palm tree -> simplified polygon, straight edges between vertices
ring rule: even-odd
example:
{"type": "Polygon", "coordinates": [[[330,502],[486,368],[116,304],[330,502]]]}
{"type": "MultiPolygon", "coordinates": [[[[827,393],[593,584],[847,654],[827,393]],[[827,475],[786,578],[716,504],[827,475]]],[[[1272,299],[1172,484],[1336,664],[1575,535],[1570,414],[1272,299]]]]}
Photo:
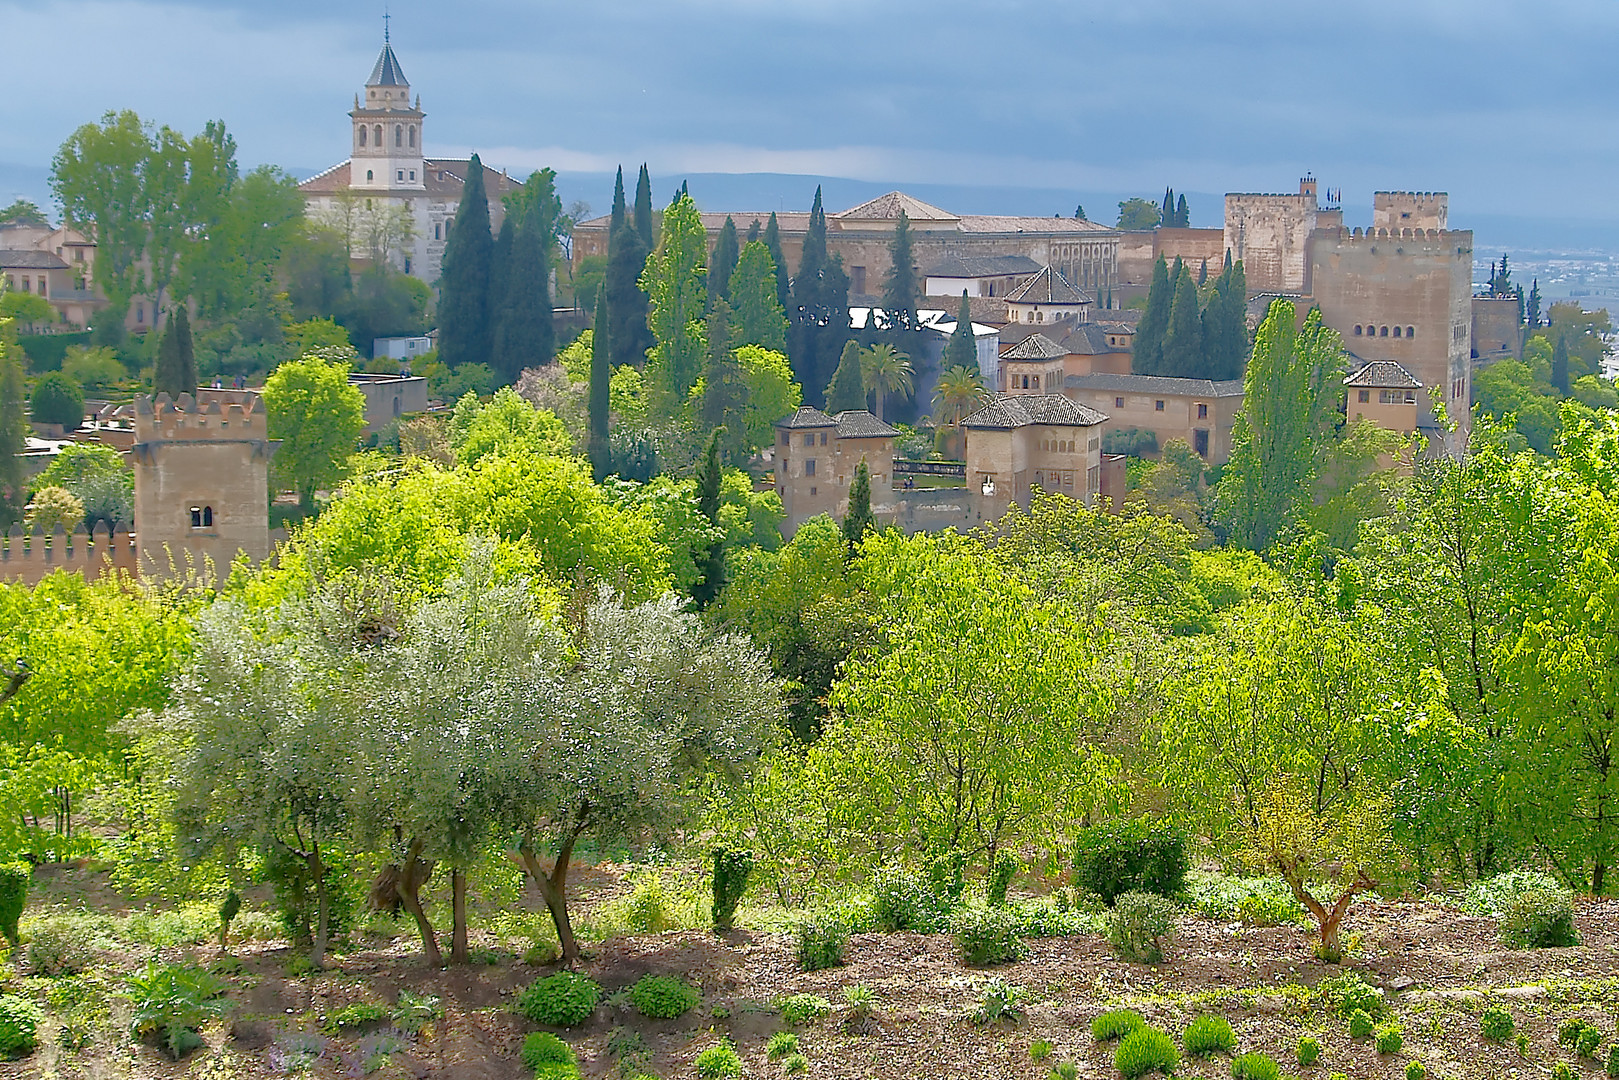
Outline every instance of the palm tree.
{"type": "Polygon", "coordinates": [[[892,346],[882,342],[862,352],[862,367],[865,383],[876,395],[876,415],[879,420],[883,419],[885,399],[889,394],[897,392],[908,398],[913,392],[913,368],[909,357],[892,346]]]}
{"type": "Polygon", "coordinates": [[[957,425],[968,415],[987,400],[988,394],[978,369],[964,365],[953,365],[941,374],[935,392],[935,405],[943,415],[950,417],[947,423],[952,426],[957,425]]]}

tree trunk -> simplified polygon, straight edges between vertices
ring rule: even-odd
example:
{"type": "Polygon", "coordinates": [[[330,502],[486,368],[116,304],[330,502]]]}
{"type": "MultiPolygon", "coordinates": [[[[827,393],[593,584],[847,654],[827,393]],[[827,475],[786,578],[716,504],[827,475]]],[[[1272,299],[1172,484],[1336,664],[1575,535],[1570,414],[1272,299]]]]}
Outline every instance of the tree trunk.
{"type": "Polygon", "coordinates": [[[580,960],[580,951],[572,930],[566,903],[566,883],[571,855],[577,836],[575,831],[566,838],[549,874],[544,871],[526,839],[518,851],[526,870],[539,887],[548,910],[552,917],[564,963],[571,968],[580,960]]]}
{"type": "Polygon", "coordinates": [[[1600,857],[1593,865],[1591,895],[1599,898],[1603,893],[1606,868],[1605,862],[1600,857]]]}
{"type": "Polygon", "coordinates": [[[434,869],[434,861],[420,858],[423,845],[421,838],[412,838],[401,864],[384,867],[372,889],[370,907],[374,910],[396,911],[401,906],[413,916],[420,936],[425,959],[432,967],[441,967],[443,962],[435,931],[420,900],[419,892],[431,879],[434,869]]]}
{"type": "Polygon", "coordinates": [[[306,858],[307,864],[314,879],[317,905],[317,914],[311,949],[311,960],[316,968],[323,968],[328,939],[330,912],[330,900],[322,862],[317,845],[306,858]]]}
{"type": "Polygon", "coordinates": [[[452,898],[452,934],[451,961],[455,964],[466,964],[468,960],[466,907],[466,874],[464,869],[457,867],[451,870],[452,898]]]}

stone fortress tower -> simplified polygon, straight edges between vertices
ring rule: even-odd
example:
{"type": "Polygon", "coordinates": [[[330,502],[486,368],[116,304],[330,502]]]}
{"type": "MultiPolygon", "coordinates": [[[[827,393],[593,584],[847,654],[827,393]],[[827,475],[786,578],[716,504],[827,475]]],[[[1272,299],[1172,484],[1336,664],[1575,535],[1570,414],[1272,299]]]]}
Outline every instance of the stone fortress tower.
{"type": "Polygon", "coordinates": [[[134,440],[131,456],[135,477],[135,512],[141,571],[160,574],[192,557],[199,564],[211,560],[216,578],[222,578],[239,552],[259,563],[270,554],[268,466],[276,444],[267,436],[267,415],[259,395],[243,393],[241,401],[222,404],[216,400],[200,405],[187,393],[174,402],[165,394],[138,397],[133,406],[134,440]]]}

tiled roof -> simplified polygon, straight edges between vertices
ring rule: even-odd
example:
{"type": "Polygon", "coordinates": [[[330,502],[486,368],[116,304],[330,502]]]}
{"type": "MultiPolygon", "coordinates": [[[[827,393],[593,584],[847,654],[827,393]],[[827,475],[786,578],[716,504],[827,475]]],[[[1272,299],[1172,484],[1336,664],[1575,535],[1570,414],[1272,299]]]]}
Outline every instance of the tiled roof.
{"type": "Polygon", "coordinates": [[[958,216],[899,191],[892,191],[857,206],[828,216],[831,220],[896,220],[902,209],[909,220],[954,222],[959,220],[958,216]]]}
{"type": "Polygon", "coordinates": [[[983,255],[951,251],[943,253],[922,271],[923,277],[972,278],[1033,274],[1039,271],[1041,264],[1024,255],[983,255]]]}
{"type": "Polygon", "coordinates": [[[1107,415],[1059,394],[1027,395],[1011,395],[997,393],[981,408],[966,418],[962,423],[968,428],[991,429],[1010,429],[1036,424],[1068,426],[1093,426],[1107,421],[1107,415]]]}
{"type": "Polygon", "coordinates": [[[1117,233],[1111,227],[1097,223],[1069,218],[990,215],[972,215],[960,217],[960,231],[972,233],[1040,234],[1045,233],[1073,234],[1084,233],[1117,233]]]}
{"type": "MultiPolygon", "coordinates": [[[[428,195],[441,197],[447,201],[459,200],[470,164],[468,159],[423,159],[424,188],[428,195]]],[[[299,190],[306,195],[334,194],[350,187],[352,161],[345,161],[299,183],[299,190]]],[[[521,188],[521,182],[485,164],[484,177],[486,192],[492,199],[521,188]]]]}
{"type": "Polygon", "coordinates": [[[66,268],[68,264],[61,258],[53,253],[45,251],[23,249],[0,250],[0,267],[8,269],[28,269],[45,270],[66,268]]]}
{"type": "Polygon", "coordinates": [[[1033,277],[1021,285],[1006,297],[1008,303],[1035,304],[1075,305],[1094,304],[1094,298],[1072,286],[1059,271],[1046,265],[1033,277]]]}
{"type": "Polygon", "coordinates": [[[1120,347],[1111,346],[1107,340],[1107,334],[1112,331],[1108,328],[1095,323],[1076,323],[1066,321],[1055,325],[1068,327],[1067,331],[1057,339],[1058,343],[1068,354],[1083,355],[1100,355],[1122,351],[1120,347]]]}
{"type": "Polygon", "coordinates": [[[790,416],[778,421],[775,426],[788,429],[807,428],[838,427],[839,421],[819,410],[809,406],[801,406],[790,416]]]}
{"type": "Polygon", "coordinates": [[[1343,380],[1344,385],[1358,387],[1393,388],[1422,388],[1423,384],[1401,365],[1392,361],[1371,361],[1343,380]]]}
{"type": "Polygon", "coordinates": [[[408,81],[405,77],[390,44],[385,43],[366,85],[370,87],[385,86],[408,86],[408,81]]]}
{"type": "Polygon", "coordinates": [[[837,414],[835,420],[838,429],[837,434],[838,438],[869,438],[894,437],[899,434],[898,430],[875,416],[867,410],[848,410],[837,414]]]}
{"type": "Polygon", "coordinates": [[[1138,308],[1114,308],[1094,310],[1092,314],[1093,321],[1105,325],[1117,325],[1129,327],[1133,333],[1134,326],[1138,325],[1144,312],[1138,308]]]}
{"type": "Polygon", "coordinates": [[[1069,351],[1043,334],[1036,332],[1000,355],[1003,359],[1014,360],[1047,360],[1061,358],[1069,351]]]}
{"type": "MultiPolygon", "coordinates": [[[[976,323],[992,326],[1002,326],[1007,323],[1005,302],[1004,297],[968,297],[969,317],[976,323]]],[[[930,294],[921,301],[931,306],[938,306],[948,309],[952,322],[959,311],[961,297],[959,291],[953,295],[947,294],[930,294]]]]}
{"type": "Polygon", "coordinates": [[[1088,375],[1070,375],[1065,380],[1065,387],[1072,389],[1091,389],[1104,391],[1218,398],[1244,396],[1243,380],[1210,381],[1212,380],[1157,376],[1093,373],[1088,375]]]}

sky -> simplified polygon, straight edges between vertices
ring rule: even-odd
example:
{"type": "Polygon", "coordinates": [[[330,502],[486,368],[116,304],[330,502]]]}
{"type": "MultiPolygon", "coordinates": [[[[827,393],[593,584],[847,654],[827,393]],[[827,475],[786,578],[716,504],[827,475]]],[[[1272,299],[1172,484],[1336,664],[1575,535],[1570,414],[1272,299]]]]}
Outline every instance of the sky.
{"type": "MultiPolygon", "coordinates": [[[[1619,3],[1606,0],[1394,0],[1107,0],[517,0],[391,1],[392,44],[425,109],[428,152],[453,157],[477,149],[487,163],[519,173],[549,165],[565,175],[564,194],[606,205],[604,173],[647,161],[655,175],[771,173],[843,178],[876,188],[931,185],[967,201],[1085,203],[1092,218],[1110,216],[1121,192],[1160,197],[1166,184],[1193,193],[1194,224],[1217,224],[1221,191],[1292,191],[1307,170],[1345,195],[1346,207],[1369,206],[1373,189],[1448,190],[1452,221],[1541,221],[1577,232],[1582,222],[1619,231],[1619,201],[1607,196],[1619,166],[1612,59],[1619,51],[1619,3]]],[[[0,105],[0,199],[42,191],[52,153],[77,125],[119,108],[190,133],[221,117],[235,136],[244,165],[274,164],[304,176],[347,157],[349,108],[381,48],[383,4],[340,0],[0,0],[0,66],[10,91],[0,105]]]]}

